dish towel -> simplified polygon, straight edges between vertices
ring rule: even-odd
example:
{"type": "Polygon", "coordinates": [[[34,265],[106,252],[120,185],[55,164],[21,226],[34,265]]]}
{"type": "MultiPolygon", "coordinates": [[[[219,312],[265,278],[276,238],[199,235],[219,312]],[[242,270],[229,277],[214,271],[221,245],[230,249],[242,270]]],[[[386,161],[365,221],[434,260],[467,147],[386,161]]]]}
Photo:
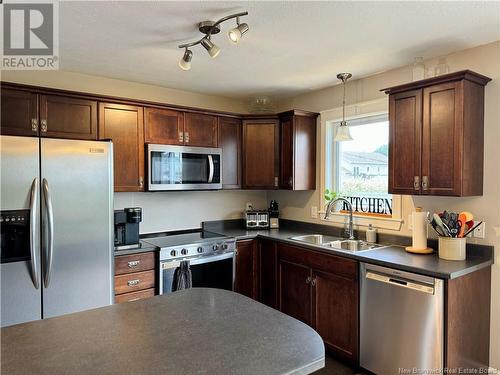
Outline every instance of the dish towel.
{"type": "Polygon", "coordinates": [[[192,276],[191,271],[189,265],[189,261],[181,261],[179,267],[175,270],[173,286],[174,291],[180,290],[187,289],[192,287],[192,276]]]}

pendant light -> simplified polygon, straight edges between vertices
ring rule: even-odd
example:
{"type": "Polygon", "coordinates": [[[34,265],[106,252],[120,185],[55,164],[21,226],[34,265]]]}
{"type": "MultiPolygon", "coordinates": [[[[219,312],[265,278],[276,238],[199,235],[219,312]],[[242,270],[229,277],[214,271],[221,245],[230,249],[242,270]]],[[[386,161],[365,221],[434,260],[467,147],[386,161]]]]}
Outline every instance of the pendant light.
{"type": "Polygon", "coordinates": [[[349,141],[353,140],[352,136],[351,136],[349,128],[345,119],[345,85],[347,80],[352,77],[352,73],[337,73],[337,78],[342,81],[343,87],[343,99],[342,108],[343,114],[341,123],[337,130],[334,140],[338,142],[349,141]]]}

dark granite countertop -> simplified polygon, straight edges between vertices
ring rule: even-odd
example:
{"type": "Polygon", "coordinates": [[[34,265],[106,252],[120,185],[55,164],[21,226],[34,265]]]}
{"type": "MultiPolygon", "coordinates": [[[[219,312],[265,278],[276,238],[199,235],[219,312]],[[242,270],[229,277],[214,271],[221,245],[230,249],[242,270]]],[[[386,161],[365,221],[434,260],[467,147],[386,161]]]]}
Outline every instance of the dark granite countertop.
{"type": "MultiPolygon", "coordinates": [[[[310,249],[353,259],[363,262],[374,264],[444,279],[453,279],[492,265],[493,261],[493,250],[492,246],[468,245],[467,254],[467,259],[463,261],[452,261],[440,259],[436,253],[425,255],[411,254],[405,251],[404,246],[393,245],[385,238],[380,242],[389,246],[382,248],[354,253],[352,252],[327,248],[290,239],[292,237],[313,233],[331,234],[332,228],[324,229],[325,225],[318,225],[307,223],[293,222],[293,225],[289,222],[280,229],[260,230],[245,230],[234,221],[228,224],[223,222],[208,222],[203,225],[207,230],[216,231],[227,236],[234,237],[238,240],[258,238],[268,239],[283,242],[310,249]],[[325,233],[325,229],[331,232],[325,233]]],[[[339,236],[338,232],[333,234],[339,236]]],[[[360,238],[364,238],[361,234],[360,238]]]]}
{"type": "Polygon", "coordinates": [[[308,374],[324,367],[324,346],[320,337],[312,328],[297,320],[239,294],[217,289],[194,288],[166,295],[13,326],[1,329],[2,343],[1,347],[2,373],[11,374],[145,374],[308,374]]]}

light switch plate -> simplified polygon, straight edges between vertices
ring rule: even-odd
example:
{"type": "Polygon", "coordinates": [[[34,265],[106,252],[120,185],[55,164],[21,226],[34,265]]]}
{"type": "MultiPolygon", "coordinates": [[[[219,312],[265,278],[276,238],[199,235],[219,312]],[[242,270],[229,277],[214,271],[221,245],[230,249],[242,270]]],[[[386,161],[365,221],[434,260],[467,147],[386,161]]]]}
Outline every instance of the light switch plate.
{"type": "Polygon", "coordinates": [[[311,206],[311,218],[318,218],[318,207],[316,206],[311,206]]]}
{"type": "Polygon", "coordinates": [[[251,202],[246,202],[246,210],[249,211],[247,210],[252,210],[252,206],[253,206],[251,202]]]}

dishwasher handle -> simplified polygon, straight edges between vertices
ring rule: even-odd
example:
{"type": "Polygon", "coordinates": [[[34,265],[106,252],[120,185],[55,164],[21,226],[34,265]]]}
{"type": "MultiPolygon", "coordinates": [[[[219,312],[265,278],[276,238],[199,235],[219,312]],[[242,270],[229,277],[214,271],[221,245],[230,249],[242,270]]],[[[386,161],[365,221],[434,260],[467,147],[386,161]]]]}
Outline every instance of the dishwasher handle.
{"type": "Polygon", "coordinates": [[[365,276],[367,280],[368,279],[400,287],[414,290],[420,292],[430,294],[435,294],[435,290],[434,285],[423,283],[418,282],[402,278],[398,278],[391,275],[382,274],[370,271],[367,271],[365,276]]]}

